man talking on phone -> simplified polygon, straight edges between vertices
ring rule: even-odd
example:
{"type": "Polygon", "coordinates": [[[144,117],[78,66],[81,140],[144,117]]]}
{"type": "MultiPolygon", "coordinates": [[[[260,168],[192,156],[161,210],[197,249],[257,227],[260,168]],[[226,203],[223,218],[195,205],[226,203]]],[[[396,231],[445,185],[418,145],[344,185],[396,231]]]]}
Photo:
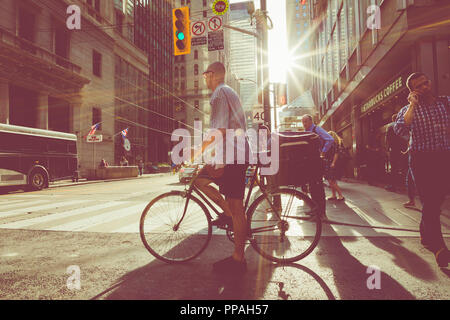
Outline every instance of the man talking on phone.
{"type": "Polygon", "coordinates": [[[428,249],[434,253],[437,263],[441,267],[447,267],[450,259],[450,254],[442,235],[440,219],[441,207],[450,190],[450,96],[435,97],[432,90],[431,80],[424,73],[413,73],[408,78],[406,84],[410,92],[408,98],[409,104],[400,110],[393,128],[396,134],[401,135],[410,132],[411,136],[410,156],[409,160],[419,195],[423,204],[420,227],[421,243],[428,249]]]}

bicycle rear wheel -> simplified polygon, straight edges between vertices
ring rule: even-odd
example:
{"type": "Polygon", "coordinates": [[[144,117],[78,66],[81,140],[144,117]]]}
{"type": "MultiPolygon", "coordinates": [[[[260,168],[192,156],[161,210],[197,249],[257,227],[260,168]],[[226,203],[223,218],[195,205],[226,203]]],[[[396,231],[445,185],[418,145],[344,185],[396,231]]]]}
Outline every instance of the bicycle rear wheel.
{"type": "Polygon", "coordinates": [[[320,218],[316,215],[315,204],[309,197],[294,189],[284,188],[280,188],[270,193],[269,198],[273,205],[272,207],[264,195],[259,196],[252,204],[249,210],[249,224],[251,236],[251,245],[257,252],[265,258],[271,261],[283,263],[288,263],[297,261],[304,258],[314,250],[320,239],[322,227],[320,218]]]}
{"type": "Polygon", "coordinates": [[[141,216],[140,223],[140,234],[143,244],[150,253],[157,258],[167,263],[176,263],[185,262],[193,259],[200,255],[206,248],[211,238],[212,232],[211,220],[206,207],[196,198],[190,195],[186,213],[183,218],[184,209],[187,199],[184,192],[178,191],[173,191],[161,195],[150,202],[144,210],[141,216]]]}

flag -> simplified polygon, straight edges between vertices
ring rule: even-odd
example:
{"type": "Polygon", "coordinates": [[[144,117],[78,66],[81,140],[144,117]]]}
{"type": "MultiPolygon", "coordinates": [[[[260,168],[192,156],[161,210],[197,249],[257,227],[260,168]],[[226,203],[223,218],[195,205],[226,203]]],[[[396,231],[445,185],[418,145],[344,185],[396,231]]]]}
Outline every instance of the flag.
{"type": "Polygon", "coordinates": [[[121,133],[123,138],[127,138],[126,137],[128,133],[128,128],[127,128],[121,131],[121,133]]]}
{"type": "Polygon", "coordinates": [[[97,123],[95,124],[91,127],[90,133],[89,131],[88,135],[89,136],[93,135],[98,128],[100,124],[101,123],[97,123]]]}

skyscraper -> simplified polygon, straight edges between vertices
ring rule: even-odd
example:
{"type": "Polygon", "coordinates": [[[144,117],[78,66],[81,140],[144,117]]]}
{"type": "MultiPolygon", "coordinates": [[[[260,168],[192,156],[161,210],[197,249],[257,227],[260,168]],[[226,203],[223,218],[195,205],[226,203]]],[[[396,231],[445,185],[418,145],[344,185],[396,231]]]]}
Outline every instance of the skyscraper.
{"type": "MultiPolygon", "coordinates": [[[[230,30],[230,65],[233,72],[239,80],[240,96],[243,108],[247,115],[251,115],[253,106],[258,103],[257,82],[257,41],[255,37],[235,30],[230,30]]],[[[252,32],[256,32],[256,27],[255,23],[251,24],[251,18],[247,11],[247,5],[254,1],[247,1],[243,2],[230,4],[230,25],[242,29],[252,32]]],[[[247,120],[249,127],[252,122],[247,120]]]]}
{"type": "Polygon", "coordinates": [[[311,58],[307,54],[311,51],[310,36],[310,1],[294,0],[286,0],[287,42],[292,64],[287,76],[287,88],[288,104],[297,98],[305,91],[310,89],[312,82],[311,74],[307,71],[311,70],[311,58]]]}

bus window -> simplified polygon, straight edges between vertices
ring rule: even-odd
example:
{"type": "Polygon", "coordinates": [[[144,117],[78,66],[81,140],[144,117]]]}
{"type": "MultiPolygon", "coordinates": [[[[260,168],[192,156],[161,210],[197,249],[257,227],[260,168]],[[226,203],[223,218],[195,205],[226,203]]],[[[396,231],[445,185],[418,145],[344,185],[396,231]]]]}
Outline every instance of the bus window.
{"type": "Polygon", "coordinates": [[[69,153],[73,154],[77,154],[76,141],[72,141],[74,142],[69,142],[68,145],[69,153]]]}
{"type": "Polygon", "coordinates": [[[52,139],[48,139],[48,151],[51,152],[66,153],[67,151],[67,142],[62,140],[52,139]]]}
{"type": "Polygon", "coordinates": [[[33,152],[41,152],[42,150],[42,144],[40,140],[32,136],[22,135],[16,135],[12,140],[14,144],[18,151],[33,152]]]}

